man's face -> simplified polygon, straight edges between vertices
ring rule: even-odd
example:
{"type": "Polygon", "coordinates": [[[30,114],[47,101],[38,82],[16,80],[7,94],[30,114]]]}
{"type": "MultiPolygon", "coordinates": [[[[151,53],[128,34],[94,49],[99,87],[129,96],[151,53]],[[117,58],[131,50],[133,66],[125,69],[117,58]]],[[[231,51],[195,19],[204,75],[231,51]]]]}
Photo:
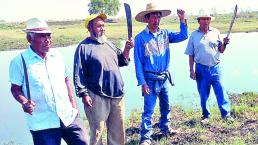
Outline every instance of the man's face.
{"type": "Polygon", "coordinates": [[[34,50],[40,53],[47,53],[49,50],[50,49],[52,40],[51,39],[51,33],[35,33],[33,38],[29,38],[31,39],[29,41],[34,50]]]}
{"type": "Polygon", "coordinates": [[[149,18],[146,18],[148,25],[149,29],[152,30],[156,30],[154,31],[158,30],[161,17],[161,14],[158,12],[154,12],[156,13],[150,13],[150,14],[149,18]]]}
{"type": "Polygon", "coordinates": [[[93,23],[93,30],[96,36],[94,37],[99,37],[103,36],[105,32],[105,28],[104,24],[105,24],[103,20],[100,18],[96,18],[93,23]]]}
{"type": "Polygon", "coordinates": [[[207,28],[205,29],[209,28],[210,22],[211,22],[211,18],[209,17],[203,17],[199,18],[198,22],[200,26],[200,28],[207,28]]]}

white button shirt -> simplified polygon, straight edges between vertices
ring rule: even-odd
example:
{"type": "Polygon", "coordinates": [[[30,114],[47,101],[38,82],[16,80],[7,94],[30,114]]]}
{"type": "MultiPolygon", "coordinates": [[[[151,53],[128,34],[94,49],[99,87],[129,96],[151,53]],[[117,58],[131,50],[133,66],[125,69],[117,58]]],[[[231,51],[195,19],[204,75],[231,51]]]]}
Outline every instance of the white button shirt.
{"type": "MultiPolygon", "coordinates": [[[[39,56],[29,47],[27,50],[22,53],[25,60],[26,65],[28,74],[29,83],[31,98],[36,104],[35,109],[32,115],[25,113],[26,118],[29,129],[34,131],[52,128],[60,128],[60,119],[67,126],[71,124],[74,120],[78,113],[77,109],[73,108],[68,95],[67,87],[65,83],[65,78],[68,77],[68,70],[63,60],[63,57],[56,50],[50,49],[46,56],[46,59],[43,59],[39,56]]],[[[16,85],[21,86],[25,96],[27,97],[25,80],[23,67],[21,57],[21,55],[18,55],[11,61],[9,69],[9,77],[11,83],[16,85]]]]}

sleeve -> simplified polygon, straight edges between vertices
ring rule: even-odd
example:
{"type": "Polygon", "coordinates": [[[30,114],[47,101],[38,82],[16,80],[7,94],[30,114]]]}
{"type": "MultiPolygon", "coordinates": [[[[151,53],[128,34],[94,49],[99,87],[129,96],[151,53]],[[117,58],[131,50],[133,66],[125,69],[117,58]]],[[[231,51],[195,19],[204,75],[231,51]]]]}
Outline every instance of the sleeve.
{"type": "Polygon", "coordinates": [[[22,57],[18,56],[16,57],[10,62],[9,69],[9,79],[10,83],[20,86],[22,86],[22,85],[24,81],[24,74],[22,64],[21,58],[22,57]]]}
{"type": "Polygon", "coordinates": [[[144,77],[143,70],[143,65],[144,53],[143,49],[144,51],[143,41],[140,40],[142,39],[138,36],[139,37],[135,37],[134,55],[135,68],[136,76],[138,82],[138,86],[141,85],[146,84],[144,77]]]}
{"type": "Polygon", "coordinates": [[[119,67],[128,66],[130,61],[130,59],[126,59],[123,54],[122,50],[117,48],[117,49],[118,63],[119,67]]]}
{"type": "Polygon", "coordinates": [[[76,50],[74,57],[74,67],[73,78],[75,89],[76,95],[79,97],[89,96],[88,92],[86,80],[85,76],[87,67],[84,67],[85,63],[85,52],[83,51],[84,49],[79,45],[76,50]]]}
{"type": "Polygon", "coordinates": [[[188,28],[187,24],[180,22],[180,32],[174,32],[170,31],[168,32],[169,40],[170,43],[176,43],[186,40],[188,37],[188,28]]]}
{"type": "Polygon", "coordinates": [[[191,35],[188,41],[187,47],[184,53],[184,54],[189,55],[194,55],[194,46],[193,39],[192,35],[191,35]]]}

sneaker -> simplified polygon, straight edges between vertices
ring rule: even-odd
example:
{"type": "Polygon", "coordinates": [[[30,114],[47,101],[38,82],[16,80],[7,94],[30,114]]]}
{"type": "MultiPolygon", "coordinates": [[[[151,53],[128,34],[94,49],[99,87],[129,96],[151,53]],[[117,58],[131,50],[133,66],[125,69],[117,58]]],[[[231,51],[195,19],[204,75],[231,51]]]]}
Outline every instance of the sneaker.
{"type": "Polygon", "coordinates": [[[151,141],[149,140],[145,140],[141,141],[140,145],[151,145],[151,141]]]}
{"type": "Polygon", "coordinates": [[[204,124],[208,124],[209,122],[209,118],[207,117],[203,117],[205,116],[201,117],[201,123],[204,124]]]}

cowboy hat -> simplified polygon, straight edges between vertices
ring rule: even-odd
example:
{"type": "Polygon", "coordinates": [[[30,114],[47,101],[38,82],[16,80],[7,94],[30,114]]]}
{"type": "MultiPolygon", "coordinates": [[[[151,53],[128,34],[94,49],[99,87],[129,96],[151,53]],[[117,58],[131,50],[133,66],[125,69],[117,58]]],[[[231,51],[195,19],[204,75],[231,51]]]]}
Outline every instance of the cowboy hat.
{"type": "Polygon", "coordinates": [[[90,21],[94,19],[99,17],[100,18],[104,21],[108,18],[107,17],[104,13],[99,13],[101,14],[92,14],[88,16],[85,20],[85,28],[88,28],[88,25],[90,21]]]}
{"type": "Polygon", "coordinates": [[[23,29],[24,32],[29,33],[27,32],[40,33],[52,33],[52,32],[48,26],[46,22],[46,21],[43,20],[38,18],[32,18],[26,21],[26,29],[23,29]]]}
{"type": "Polygon", "coordinates": [[[146,23],[145,15],[153,12],[159,12],[161,13],[161,17],[164,17],[170,15],[171,11],[169,10],[163,10],[157,9],[157,6],[152,3],[150,3],[146,5],[146,10],[141,12],[137,14],[135,18],[138,22],[142,22],[146,23]]]}
{"type": "Polygon", "coordinates": [[[211,14],[205,11],[204,11],[201,13],[197,16],[197,20],[199,20],[201,18],[210,18],[211,20],[212,21],[216,18],[211,15],[209,15],[211,14]]]}

